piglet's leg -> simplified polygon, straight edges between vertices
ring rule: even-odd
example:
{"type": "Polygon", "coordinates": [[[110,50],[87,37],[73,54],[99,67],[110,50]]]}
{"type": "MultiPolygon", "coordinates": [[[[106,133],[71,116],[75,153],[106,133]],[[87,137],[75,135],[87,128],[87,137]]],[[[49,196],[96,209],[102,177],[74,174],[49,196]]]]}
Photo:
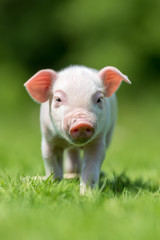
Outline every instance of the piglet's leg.
{"type": "Polygon", "coordinates": [[[81,175],[80,190],[80,194],[84,194],[92,189],[93,189],[98,185],[99,181],[100,172],[102,163],[105,157],[105,140],[103,139],[99,139],[94,142],[95,143],[90,144],[84,148],[84,158],[81,175]]]}
{"type": "Polygon", "coordinates": [[[71,148],[66,149],[64,156],[64,168],[66,173],[71,174],[80,174],[81,168],[80,149],[79,151],[79,149],[75,147],[71,147],[71,148]]]}
{"type": "Polygon", "coordinates": [[[42,139],[42,154],[44,161],[46,172],[46,178],[48,178],[52,173],[53,175],[53,179],[57,179],[61,180],[63,177],[63,161],[62,157],[63,153],[62,149],[54,148],[54,146],[50,143],[48,142],[44,139],[42,139]]]}

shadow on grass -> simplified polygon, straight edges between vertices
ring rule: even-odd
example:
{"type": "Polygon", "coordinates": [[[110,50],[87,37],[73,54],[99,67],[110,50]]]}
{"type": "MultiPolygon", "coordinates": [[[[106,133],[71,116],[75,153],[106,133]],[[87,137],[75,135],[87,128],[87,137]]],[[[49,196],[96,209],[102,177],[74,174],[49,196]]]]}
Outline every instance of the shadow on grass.
{"type": "Polygon", "coordinates": [[[113,177],[112,179],[108,179],[106,173],[102,172],[100,176],[100,188],[102,192],[106,192],[108,190],[112,191],[115,195],[117,194],[121,194],[125,191],[127,191],[131,193],[136,193],[142,190],[145,191],[145,190],[150,192],[154,193],[160,190],[158,183],[152,183],[149,179],[148,181],[144,181],[142,178],[138,178],[133,180],[124,172],[117,174],[113,172],[113,177]]]}

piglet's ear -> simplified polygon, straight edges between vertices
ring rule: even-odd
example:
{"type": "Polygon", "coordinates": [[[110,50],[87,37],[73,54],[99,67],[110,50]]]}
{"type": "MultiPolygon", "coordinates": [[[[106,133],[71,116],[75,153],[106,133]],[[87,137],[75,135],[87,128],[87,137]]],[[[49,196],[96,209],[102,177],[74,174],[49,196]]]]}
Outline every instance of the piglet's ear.
{"type": "Polygon", "coordinates": [[[50,93],[53,82],[56,78],[56,72],[52,70],[48,69],[44,70],[42,70],[38,72],[25,83],[24,85],[26,88],[31,97],[35,100],[41,103],[42,103],[48,100],[50,96],[50,93]]]}
{"type": "Polygon", "coordinates": [[[108,66],[100,70],[98,74],[101,79],[102,79],[105,89],[105,95],[106,97],[110,97],[118,88],[123,80],[128,83],[131,84],[131,83],[127,76],[121,73],[117,68],[109,66],[108,66]]]}

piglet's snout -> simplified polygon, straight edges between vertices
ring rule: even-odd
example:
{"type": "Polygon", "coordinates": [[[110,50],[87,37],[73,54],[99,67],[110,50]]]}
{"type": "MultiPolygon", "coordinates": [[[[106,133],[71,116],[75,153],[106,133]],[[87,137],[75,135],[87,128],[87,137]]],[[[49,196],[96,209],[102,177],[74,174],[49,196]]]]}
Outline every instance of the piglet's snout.
{"type": "Polygon", "coordinates": [[[70,133],[71,137],[78,140],[79,139],[87,139],[91,138],[94,133],[94,129],[92,125],[88,123],[79,123],[75,124],[72,128],[71,126],[70,133]]]}

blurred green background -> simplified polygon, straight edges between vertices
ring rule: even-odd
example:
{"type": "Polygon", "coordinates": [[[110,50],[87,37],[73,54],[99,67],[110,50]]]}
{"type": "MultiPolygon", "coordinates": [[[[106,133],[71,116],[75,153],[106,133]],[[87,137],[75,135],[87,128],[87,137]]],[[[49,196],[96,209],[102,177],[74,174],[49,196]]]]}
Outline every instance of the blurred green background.
{"type": "Polygon", "coordinates": [[[118,125],[124,127],[128,124],[133,130],[138,125],[130,139],[138,137],[137,133],[152,143],[152,139],[149,138],[148,131],[150,130],[156,143],[160,139],[156,139],[155,135],[159,130],[159,115],[160,65],[160,0],[155,0],[151,1],[147,0],[124,0],[120,2],[115,0],[110,1],[106,0],[95,1],[89,0],[47,0],[43,1],[37,0],[32,1],[8,0],[0,0],[0,77],[0,121],[1,135],[0,140],[1,148],[0,155],[1,167],[15,172],[15,169],[20,170],[29,168],[28,174],[30,174],[32,159],[37,159],[35,170],[38,166],[43,170],[40,152],[39,109],[39,105],[33,102],[27,94],[23,86],[24,82],[28,80],[35,72],[43,68],[50,68],[58,70],[72,64],[79,64],[86,65],[93,68],[100,69],[108,65],[112,65],[118,68],[129,77],[133,84],[129,86],[124,82],[118,92],[119,108],[119,116],[118,125]]]}

